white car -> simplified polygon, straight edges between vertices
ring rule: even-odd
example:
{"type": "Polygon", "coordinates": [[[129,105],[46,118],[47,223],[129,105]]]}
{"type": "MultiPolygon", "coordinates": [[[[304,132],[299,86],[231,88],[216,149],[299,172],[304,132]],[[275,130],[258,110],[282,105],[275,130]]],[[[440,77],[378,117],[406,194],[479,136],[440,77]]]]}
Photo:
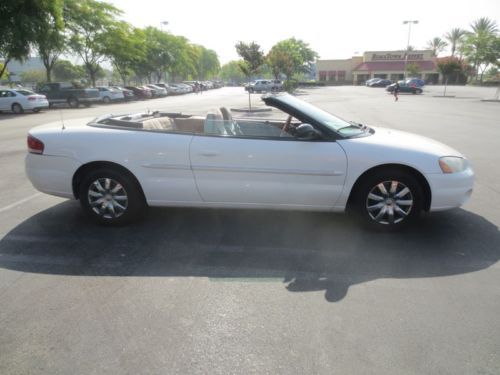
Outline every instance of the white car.
{"type": "Polygon", "coordinates": [[[474,174],[467,159],[452,148],[427,138],[395,130],[365,126],[340,119],[291,95],[264,95],[263,101],[288,116],[274,120],[267,118],[233,119],[229,110],[225,108],[208,113],[206,117],[157,112],[118,116],[108,115],[86,123],[81,120],[66,121],[63,129],[59,123],[36,127],[28,133],[29,152],[26,158],[26,172],[33,185],[42,192],[72,199],[79,199],[83,208],[94,218],[105,224],[122,224],[132,219],[146,206],[171,206],[251,208],[332,211],[356,210],[370,225],[381,228],[397,228],[417,217],[421,211],[441,211],[461,206],[472,194],[474,174]]]}
{"type": "Polygon", "coordinates": [[[168,92],[166,88],[162,87],[152,84],[147,84],[146,87],[147,87],[151,90],[152,90],[153,97],[164,97],[168,95],[168,92]]]}
{"type": "Polygon", "coordinates": [[[112,87],[96,87],[98,90],[102,101],[107,104],[112,102],[113,101],[117,101],[124,100],[125,98],[123,91],[112,87]]]}
{"type": "Polygon", "coordinates": [[[0,88],[0,111],[11,111],[17,114],[23,113],[26,110],[30,110],[34,112],[38,112],[42,109],[45,109],[49,107],[49,103],[46,96],[37,94],[29,90],[23,89],[4,89],[0,88]]]}

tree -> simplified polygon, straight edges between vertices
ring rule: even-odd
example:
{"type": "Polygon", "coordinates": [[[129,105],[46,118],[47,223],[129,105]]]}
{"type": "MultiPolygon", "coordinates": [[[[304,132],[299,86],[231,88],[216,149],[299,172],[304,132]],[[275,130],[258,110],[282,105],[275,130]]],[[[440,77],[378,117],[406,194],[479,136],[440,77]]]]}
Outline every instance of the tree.
{"type": "Polygon", "coordinates": [[[9,77],[9,73],[7,69],[5,68],[4,70],[4,64],[0,63],[0,72],[1,70],[2,74],[0,74],[0,82],[3,79],[8,79],[9,77]]]}
{"type": "Polygon", "coordinates": [[[66,42],[64,33],[63,10],[63,4],[62,0],[54,0],[58,3],[56,15],[50,14],[46,14],[45,18],[41,20],[38,31],[36,34],[34,41],[34,45],[37,50],[46,70],[46,81],[51,82],[53,67],[60,55],[62,54],[66,47],[66,42]]]}
{"type": "MultiPolygon", "coordinates": [[[[238,54],[242,59],[239,63],[239,67],[242,72],[247,78],[249,84],[251,77],[257,73],[264,62],[264,53],[261,49],[260,45],[254,42],[247,43],[240,41],[235,45],[236,50],[238,54]]],[[[248,92],[249,108],[251,111],[251,95],[250,90],[248,92]]]]}
{"type": "Polygon", "coordinates": [[[420,74],[420,68],[418,64],[411,62],[413,63],[408,64],[406,68],[407,72],[411,75],[409,76],[416,76],[419,72],[420,74]]]}
{"type": "Polygon", "coordinates": [[[22,82],[29,83],[37,83],[44,82],[46,78],[46,74],[47,73],[42,70],[27,70],[29,71],[25,71],[20,74],[22,82]]]}
{"type": "Polygon", "coordinates": [[[438,71],[443,75],[444,81],[444,96],[446,96],[446,92],[449,76],[462,70],[462,62],[456,57],[451,56],[449,57],[442,58],[438,60],[437,65],[438,71]]]}
{"type": "Polygon", "coordinates": [[[241,60],[234,60],[225,64],[221,67],[220,74],[220,78],[225,81],[228,81],[233,84],[239,84],[245,81],[245,76],[240,68],[241,60]]]}
{"type": "Polygon", "coordinates": [[[438,37],[436,37],[427,42],[427,47],[432,50],[433,56],[438,56],[438,54],[442,52],[447,46],[448,45],[445,41],[438,37]]]}
{"type": "Polygon", "coordinates": [[[319,55],[310,48],[308,44],[299,39],[291,38],[276,43],[271,49],[267,56],[267,61],[271,68],[271,69],[276,78],[281,74],[285,74],[287,82],[285,84],[291,88],[290,81],[293,77],[294,74],[302,73],[306,73],[310,71],[312,65],[319,55]]]}
{"type": "Polygon", "coordinates": [[[104,42],[104,52],[108,57],[124,86],[126,86],[129,77],[133,75],[133,70],[137,63],[144,59],[146,47],[139,33],[136,33],[127,22],[120,22],[106,34],[104,42]]]}
{"type": "Polygon", "coordinates": [[[489,19],[489,18],[484,17],[474,21],[471,25],[471,26],[473,33],[478,34],[494,34],[498,31],[498,27],[495,21],[489,19]]]}
{"type": "Polygon", "coordinates": [[[62,81],[69,81],[82,79],[86,74],[85,68],[81,66],[74,65],[70,62],[66,60],[57,60],[54,65],[53,69],[53,73],[56,79],[62,81]]]}
{"type": "Polygon", "coordinates": [[[251,76],[257,73],[264,62],[264,54],[260,46],[256,42],[247,43],[240,41],[235,45],[238,54],[242,59],[239,64],[240,69],[249,80],[251,76]]]}
{"type": "Polygon", "coordinates": [[[68,0],[68,5],[67,10],[68,14],[67,21],[68,28],[70,32],[69,45],[72,51],[82,59],[93,86],[95,86],[96,76],[100,68],[99,64],[106,58],[106,39],[108,35],[119,24],[114,18],[122,12],[110,4],[92,0],[68,0]]]}
{"type": "Polygon", "coordinates": [[[35,40],[38,34],[44,30],[45,21],[51,17],[57,25],[60,21],[61,15],[61,0],[39,1],[41,0],[17,0],[13,1],[0,1],[0,57],[4,59],[3,65],[0,71],[0,77],[4,74],[9,62],[13,59],[23,61],[29,54],[30,50],[30,46],[35,40]]]}
{"type": "Polygon", "coordinates": [[[220,69],[220,64],[216,52],[212,50],[206,48],[202,46],[195,46],[198,50],[198,61],[196,66],[196,70],[198,75],[198,79],[203,80],[211,78],[219,73],[220,69]]]}
{"type": "Polygon", "coordinates": [[[499,37],[497,34],[498,28],[495,22],[486,18],[482,18],[470,24],[473,31],[465,36],[461,50],[466,57],[472,62],[476,75],[476,80],[478,80],[479,72],[481,70],[480,81],[482,82],[484,72],[490,64],[495,64],[500,57],[500,46],[499,37]]]}
{"type": "Polygon", "coordinates": [[[463,29],[459,28],[454,28],[449,31],[449,32],[445,34],[445,39],[450,43],[451,47],[451,54],[453,57],[455,53],[458,45],[460,44],[467,32],[463,29]]]}

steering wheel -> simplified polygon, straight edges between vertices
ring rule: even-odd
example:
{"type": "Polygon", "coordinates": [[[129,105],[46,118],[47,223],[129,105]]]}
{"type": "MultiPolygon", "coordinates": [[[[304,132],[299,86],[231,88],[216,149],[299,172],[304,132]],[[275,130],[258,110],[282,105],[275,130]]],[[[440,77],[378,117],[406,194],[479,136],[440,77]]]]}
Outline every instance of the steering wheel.
{"type": "Polygon", "coordinates": [[[289,115],[284,124],[282,128],[280,133],[280,137],[284,137],[288,136],[288,130],[290,126],[292,119],[292,117],[293,116],[289,115]]]}

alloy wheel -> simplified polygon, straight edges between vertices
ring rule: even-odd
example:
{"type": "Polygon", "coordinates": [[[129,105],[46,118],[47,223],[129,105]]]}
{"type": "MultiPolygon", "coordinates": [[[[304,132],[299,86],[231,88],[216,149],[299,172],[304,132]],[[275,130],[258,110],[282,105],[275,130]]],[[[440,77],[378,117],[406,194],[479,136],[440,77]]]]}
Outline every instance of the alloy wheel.
{"type": "Polygon", "coordinates": [[[399,181],[393,180],[389,181],[384,181],[379,183],[370,190],[366,200],[366,209],[370,218],[380,224],[389,225],[400,223],[410,214],[414,204],[414,199],[411,190],[404,184],[399,181]]]}
{"type": "Polygon", "coordinates": [[[129,201],[127,193],[122,185],[114,179],[108,178],[100,178],[91,183],[88,189],[88,201],[91,209],[99,216],[106,219],[115,219],[123,215],[127,209],[129,201]]]}

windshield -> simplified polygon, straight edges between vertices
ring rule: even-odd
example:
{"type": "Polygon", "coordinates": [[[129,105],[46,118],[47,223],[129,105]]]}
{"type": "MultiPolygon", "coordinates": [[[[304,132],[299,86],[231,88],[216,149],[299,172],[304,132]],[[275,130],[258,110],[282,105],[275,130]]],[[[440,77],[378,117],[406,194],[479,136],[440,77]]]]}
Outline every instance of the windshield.
{"type": "Polygon", "coordinates": [[[364,129],[358,124],[346,121],[309,103],[290,95],[280,95],[279,100],[290,105],[299,110],[308,117],[318,121],[326,127],[343,136],[352,136],[364,133],[364,129]]]}

